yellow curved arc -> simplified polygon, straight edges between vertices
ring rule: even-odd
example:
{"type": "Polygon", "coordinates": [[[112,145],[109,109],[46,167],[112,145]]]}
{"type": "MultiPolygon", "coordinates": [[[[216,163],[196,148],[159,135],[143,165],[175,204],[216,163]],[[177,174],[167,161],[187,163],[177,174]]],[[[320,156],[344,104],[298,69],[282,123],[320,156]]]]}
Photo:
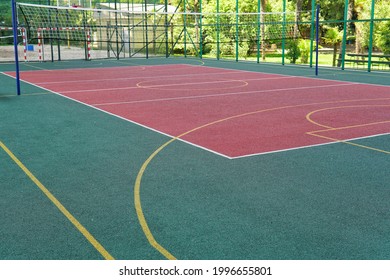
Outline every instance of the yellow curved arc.
{"type": "Polygon", "coordinates": [[[149,164],[158,153],[171,143],[177,139],[175,137],[161,146],[154,152],[150,155],[148,159],[144,162],[137,176],[134,188],[134,199],[135,207],[138,219],[140,223],[142,229],[147,239],[151,245],[153,247],[169,260],[176,260],[176,258],[156,241],[153,235],[150,230],[145,218],[143,212],[140,199],[140,191],[141,181],[144,173],[146,169],[149,164]]]}
{"type": "MultiPolygon", "coordinates": [[[[323,127],[329,129],[338,129],[333,127],[332,127],[322,124],[319,123],[313,120],[311,116],[316,113],[323,111],[330,110],[346,108],[368,107],[389,107],[390,105],[382,105],[384,104],[378,105],[374,105],[371,104],[367,105],[353,105],[343,106],[331,107],[323,108],[316,110],[312,111],[306,115],[306,120],[318,126],[323,127]]],[[[353,126],[349,126],[347,127],[342,127],[345,128],[349,128],[353,126]]],[[[376,123],[372,123],[372,124],[376,124],[379,122],[374,122],[376,123]]],[[[361,125],[356,125],[359,126],[363,126],[361,125]]],[[[343,128],[338,128],[341,129],[343,128]]]]}
{"type": "Polygon", "coordinates": [[[369,104],[367,105],[353,105],[333,107],[323,108],[316,110],[312,111],[306,115],[306,119],[310,122],[318,126],[326,128],[326,129],[309,132],[307,134],[317,137],[329,140],[346,144],[354,146],[379,152],[387,154],[390,154],[390,151],[388,151],[364,145],[351,142],[344,140],[334,138],[322,135],[318,135],[317,133],[347,129],[367,126],[380,124],[389,123],[390,120],[384,121],[374,122],[362,124],[339,127],[336,128],[321,124],[313,120],[312,119],[312,115],[318,112],[323,111],[344,108],[369,107],[389,107],[390,105],[381,105],[383,104],[377,105],[369,104]]]}
{"type": "MultiPolygon", "coordinates": [[[[177,260],[170,252],[157,242],[149,228],[147,222],[143,213],[140,195],[141,182],[143,175],[147,168],[149,164],[155,157],[158,154],[164,149],[175,141],[191,133],[204,128],[220,123],[230,120],[247,116],[256,114],[278,110],[317,105],[340,103],[357,102],[379,100],[389,100],[390,98],[379,98],[375,99],[361,99],[349,100],[333,101],[310,103],[307,104],[291,105],[265,109],[245,113],[225,118],[208,123],[183,133],[173,138],[162,145],[151,154],[148,158],[143,164],[137,175],[134,187],[134,201],[137,215],[142,229],[147,239],[152,247],[153,247],[169,260],[177,260]]],[[[327,138],[330,140],[338,142],[343,142],[340,140],[327,138]]],[[[318,135],[307,133],[311,135],[316,136],[318,135]]]]}

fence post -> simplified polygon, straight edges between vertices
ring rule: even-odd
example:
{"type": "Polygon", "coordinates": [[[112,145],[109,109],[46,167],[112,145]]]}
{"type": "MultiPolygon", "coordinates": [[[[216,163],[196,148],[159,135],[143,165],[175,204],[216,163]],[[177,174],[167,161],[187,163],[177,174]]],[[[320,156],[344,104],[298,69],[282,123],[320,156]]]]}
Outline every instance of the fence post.
{"type": "Polygon", "coordinates": [[[285,52],[286,30],[286,0],[283,0],[283,19],[282,36],[282,65],[286,64],[285,63],[285,52]]]}
{"type": "Polygon", "coordinates": [[[257,7],[257,14],[258,12],[257,19],[257,35],[256,33],[257,41],[257,63],[261,62],[260,61],[260,35],[261,21],[260,16],[261,18],[261,5],[260,0],[258,0],[257,7]]]}
{"type": "Polygon", "coordinates": [[[217,47],[217,60],[221,59],[220,58],[220,23],[219,6],[219,0],[217,0],[216,3],[217,20],[216,33],[217,31],[217,43],[216,41],[217,47]]]}
{"type": "Polygon", "coordinates": [[[236,26],[235,31],[236,35],[235,44],[236,55],[235,56],[236,61],[238,61],[239,51],[239,19],[239,9],[238,0],[236,0],[236,26]]]}
{"type": "MultiPolygon", "coordinates": [[[[168,20],[168,0],[165,0],[164,3],[165,19],[164,17],[165,31],[164,29],[165,35],[165,42],[166,54],[165,52],[166,58],[168,58],[170,53],[169,48],[169,42],[168,27],[169,29],[168,20]]],[[[172,51],[173,53],[173,50],[172,51]]]]}
{"type": "MultiPolygon", "coordinates": [[[[145,29],[145,40],[146,38],[145,47],[146,57],[148,60],[149,56],[149,52],[148,47],[149,47],[148,28],[148,7],[147,0],[144,1],[145,13],[145,23],[144,21],[145,29]]],[[[119,57],[119,54],[118,55],[119,57]]]]}
{"type": "Polygon", "coordinates": [[[342,50],[342,58],[341,69],[344,70],[345,66],[345,56],[346,52],[347,30],[347,22],[348,12],[349,0],[345,0],[344,14],[343,25],[343,33],[342,50]]]}
{"type": "MultiPolygon", "coordinates": [[[[311,9],[312,9],[311,14],[312,12],[311,19],[311,32],[310,39],[311,37],[310,48],[310,67],[312,67],[313,63],[313,49],[314,37],[315,19],[314,21],[315,15],[315,0],[312,0],[311,9]]],[[[318,45],[315,47],[318,48],[318,45]]]]}
{"type": "Polygon", "coordinates": [[[372,0],[371,6],[371,10],[370,27],[369,41],[368,60],[368,72],[372,71],[371,70],[372,53],[373,49],[373,36],[374,26],[375,8],[375,0],[372,0]]]}
{"type": "Polygon", "coordinates": [[[203,45],[202,28],[202,0],[199,0],[199,10],[200,14],[199,23],[199,56],[202,60],[203,54],[203,48],[202,43],[203,45]]]}
{"type": "Polygon", "coordinates": [[[321,5],[317,4],[316,13],[316,46],[317,44],[316,51],[316,58],[315,71],[315,75],[318,76],[318,69],[319,57],[318,59],[319,49],[318,47],[319,43],[319,20],[320,10],[320,6],[321,5]]]}
{"type": "MultiPolygon", "coordinates": [[[[183,14],[184,20],[184,56],[186,59],[187,55],[187,47],[186,43],[187,37],[187,12],[186,7],[187,3],[186,0],[184,0],[183,7],[184,5],[183,9],[184,15],[183,14]]],[[[172,51],[173,53],[173,50],[172,51]]]]}

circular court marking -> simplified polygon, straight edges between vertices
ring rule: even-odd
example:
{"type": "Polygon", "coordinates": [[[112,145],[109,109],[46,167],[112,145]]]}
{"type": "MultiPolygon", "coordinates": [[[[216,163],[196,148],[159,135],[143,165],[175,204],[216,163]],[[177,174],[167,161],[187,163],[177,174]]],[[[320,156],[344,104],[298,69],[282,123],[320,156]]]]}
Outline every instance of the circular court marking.
{"type": "MultiPolygon", "coordinates": [[[[344,109],[350,109],[374,107],[390,107],[390,103],[389,105],[378,104],[380,105],[371,104],[367,104],[369,105],[352,105],[344,106],[332,107],[322,108],[311,112],[306,115],[306,119],[310,122],[318,126],[330,129],[337,129],[337,128],[326,125],[313,120],[313,115],[318,113],[321,112],[333,110],[344,109]]],[[[357,126],[365,126],[379,123],[375,122],[373,123],[361,124],[357,126]]],[[[387,121],[381,121],[384,122],[389,122],[390,120],[385,120],[387,121]]],[[[351,127],[349,126],[345,126],[347,127],[342,127],[344,128],[351,127]]]]}

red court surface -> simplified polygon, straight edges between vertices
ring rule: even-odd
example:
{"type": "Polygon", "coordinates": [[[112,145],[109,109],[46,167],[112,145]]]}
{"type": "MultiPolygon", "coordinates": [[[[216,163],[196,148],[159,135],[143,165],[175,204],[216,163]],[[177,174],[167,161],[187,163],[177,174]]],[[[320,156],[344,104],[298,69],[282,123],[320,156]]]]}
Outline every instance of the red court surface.
{"type": "Polygon", "coordinates": [[[390,87],[300,77],[187,65],[145,66],[135,66],[111,68],[32,71],[20,74],[23,80],[75,100],[173,137],[178,136],[185,141],[224,156],[231,158],[274,152],[390,133],[390,87]]]}

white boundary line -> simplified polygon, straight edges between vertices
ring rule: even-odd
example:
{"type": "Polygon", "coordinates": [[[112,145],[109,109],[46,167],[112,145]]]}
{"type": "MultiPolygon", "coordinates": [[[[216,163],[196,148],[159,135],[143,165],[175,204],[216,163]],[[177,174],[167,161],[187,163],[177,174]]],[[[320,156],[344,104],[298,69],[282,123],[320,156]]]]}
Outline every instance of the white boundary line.
{"type": "MultiPolygon", "coordinates": [[[[44,85],[48,84],[52,84],[71,83],[94,82],[105,81],[111,81],[128,80],[141,79],[139,78],[146,79],[154,79],[156,80],[165,78],[169,78],[173,79],[177,77],[185,77],[202,76],[213,75],[217,75],[232,74],[239,73],[242,71],[233,71],[228,73],[224,72],[207,73],[189,74],[182,74],[173,76],[171,75],[153,76],[131,77],[117,78],[97,79],[84,80],[70,81],[59,81],[51,82],[39,83],[44,85]]],[[[129,67],[133,67],[135,66],[131,66],[129,67]]]]}
{"type": "MultiPolygon", "coordinates": [[[[136,103],[159,102],[164,101],[181,100],[203,98],[210,98],[224,96],[229,96],[249,94],[264,93],[280,91],[287,91],[300,90],[320,88],[336,87],[345,86],[350,86],[355,85],[350,83],[346,84],[340,84],[333,85],[311,86],[306,87],[288,88],[275,89],[263,90],[248,91],[236,92],[216,94],[203,95],[185,96],[168,98],[164,98],[144,100],[119,102],[104,103],[96,104],[91,104],[94,106],[107,106],[111,105],[132,104],[136,103]]],[[[125,89],[127,88],[122,88],[125,89]]]]}
{"type": "MultiPolygon", "coordinates": [[[[332,71],[335,73],[331,73],[335,76],[338,75],[345,75],[349,72],[353,72],[355,74],[366,76],[372,76],[388,78],[385,76],[389,75],[389,71],[382,71],[376,70],[373,72],[369,72],[365,69],[358,69],[348,68],[343,70],[330,66],[320,65],[320,69],[328,71],[332,71]]],[[[309,68],[308,69],[309,65],[292,64],[288,64],[282,65],[281,63],[269,62],[262,62],[258,63],[255,61],[248,61],[239,60],[238,62],[234,60],[221,59],[217,62],[226,63],[241,63],[241,65],[246,63],[250,65],[258,65],[259,68],[264,66],[269,67],[286,67],[291,69],[296,68],[302,68],[307,71],[315,68],[309,68]]],[[[212,66],[202,65],[194,65],[188,64],[194,66],[203,66],[213,68],[225,69],[226,68],[212,66]]],[[[203,61],[215,62],[215,59],[207,58],[202,58],[203,61]]],[[[312,77],[316,79],[322,79],[313,74],[312,77]]],[[[290,76],[286,74],[270,73],[273,74],[290,76]]],[[[248,70],[243,70],[239,69],[239,70],[249,72],[255,72],[248,70]]],[[[376,85],[378,84],[365,83],[371,85],[376,85]]],[[[262,74],[267,72],[261,72],[255,71],[262,74]]],[[[302,77],[310,77],[308,76],[299,76],[302,77]]],[[[344,82],[341,80],[335,80],[338,81],[344,82]]],[[[327,75],[332,75],[330,74],[324,74],[327,75]]],[[[390,85],[383,85],[386,86],[390,86],[390,85]]]]}
{"type": "Polygon", "coordinates": [[[297,147],[286,149],[272,151],[268,152],[256,153],[240,156],[232,157],[229,158],[231,159],[240,159],[244,158],[257,156],[262,155],[277,153],[284,152],[292,151],[296,150],[309,148],[322,146],[327,145],[336,144],[344,142],[359,140],[376,137],[388,135],[390,135],[390,131],[389,133],[378,134],[374,135],[360,137],[342,140],[336,141],[332,141],[327,143],[317,144],[305,146],[297,147]]]}
{"type": "MultiPolygon", "coordinates": [[[[116,117],[127,122],[129,122],[138,126],[142,127],[146,129],[160,134],[170,138],[177,138],[174,136],[166,133],[153,128],[147,126],[137,122],[112,113],[91,105],[75,99],[61,94],[61,93],[56,92],[37,85],[31,82],[26,81],[22,79],[20,80],[26,83],[52,93],[59,96],[75,102],[91,108],[107,114],[111,116],[116,117]]],[[[212,150],[206,148],[180,138],[176,139],[187,144],[200,148],[209,152],[228,159],[232,159],[230,157],[212,150]]],[[[3,74],[6,75],[12,78],[14,78],[14,77],[5,73],[3,74]]]]}
{"type": "MultiPolygon", "coordinates": [[[[339,141],[330,142],[321,144],[317,144],[272,151],[232,157],[226,155],[207,148],[180,138],[176,139],[182,142],[204,150],[228,159],[239,159],[256,156],[290,151],[326,145],[339,143],[343,141],[349,141],[369,138],[386,135],[389,135],[390,133],[385,133],[376,135],[361,137],[339,141]]],[[[308,87],[288,88],[259,91],[254,91],[216,95],[203,96],[183,97],[163,99],[144,101],[137,101],[140,102],[151,102],[172,100],[193,98],[214,97],[228,95],[232,95],[254,93],[258,93],[278,91],[285,91],[327,87],[332,86],[368,85],[377,86],[374,84],[370,84],[350,82],[343,83],[342,81],[335,81],[340,83],[331,85],[313,86],[308,87]]],[[[47,91],[78,103],[97,110],[107,114],[158,133],[171,138],[175,138],[177,137],[166,133],[134,121],[106,111],[94,106],[99,106],[99,104],[88,104],[54,91],[45,88],[36,84],[20,79],[24,82],[47,91]]],[[[267,74],[267,73],[244,70],[237,70],[240,72],[260,73],[267,74]]],[[[273,74],[291,78],[296,78],[301,76],[292,76],[287,75],[273,74]]],[[[315,79],[327,81],[334,81],[334,80],[315,78],[310,78],[308,79],[315,79]]],[[[12,78],[15,77],[2,72],[1,73],[12,78]]],[[[199,67],[198,65],[190,65],[188,66],[199,67]]],[[[217,67],[209,67],[212,68],[221,69],[217,67]]],[[[303,79],[308,77],[302,76],[303,79]]],[[[206,68],[210,66],[202,66],[206,68]]]]}
{"type": "MultiPolygon", "coordinates": [[[[390,85],[383,85],[367,83],[348,81],[337,80],[331,79],[320,78],[314,75],[306,76],[297,76],[284,74],[274,73],[269,73],[261,71],[253,71],[241,69],[233,69],[239,71],[253,73],[270,74],[282,76],[287,77],[301,78],[305,78],[314,80],[331,81],[343,83],[350,83],[355,84],[366,85],[382,87],[390,87],[390,85]]],[[[217,69],[225,69],[221,67],[221,68],[213,66],[201,65],[195,65],[189,64],[189,66],[194,67],[205,67],[217,69]]],[[[258,64],[260,65],[273,66],[269,63],[264,63],[262,64],[258,64]]],[[[334,73],[334,75],[339,74],[343,74],[341,73],[334,73]]],[[[297,66],[297,65],[294,67],[305,67],[303,66],[297,66]]],[[[370,75],[366,73],[360,75],[370,75]]],[[[379,72],[381,73],[386,74],[388,73],[383,72],[379,72]]],[[[329,68],[330,71],[334,68],[329,68]]],[[[383,76],[378,75],[376,76],[381,77],[383,76]]],[[[385,78],[389,78],[384,76],[382,77],[385,78]]],[[[231,62],[229,61],[223,61],[226,62],[231,62]]],[[[290,66],[286,65],[284,65],[288,67],[290,66]]],[[[228,68],[230,69],[228,70],[234,70],[232,69],[228,68]]],[[[279,66],[280,65],[276,65],[274,66],[279,66]]],[[[331,74],[327,74],[325,75],[329,75],[331,74]]]]}

